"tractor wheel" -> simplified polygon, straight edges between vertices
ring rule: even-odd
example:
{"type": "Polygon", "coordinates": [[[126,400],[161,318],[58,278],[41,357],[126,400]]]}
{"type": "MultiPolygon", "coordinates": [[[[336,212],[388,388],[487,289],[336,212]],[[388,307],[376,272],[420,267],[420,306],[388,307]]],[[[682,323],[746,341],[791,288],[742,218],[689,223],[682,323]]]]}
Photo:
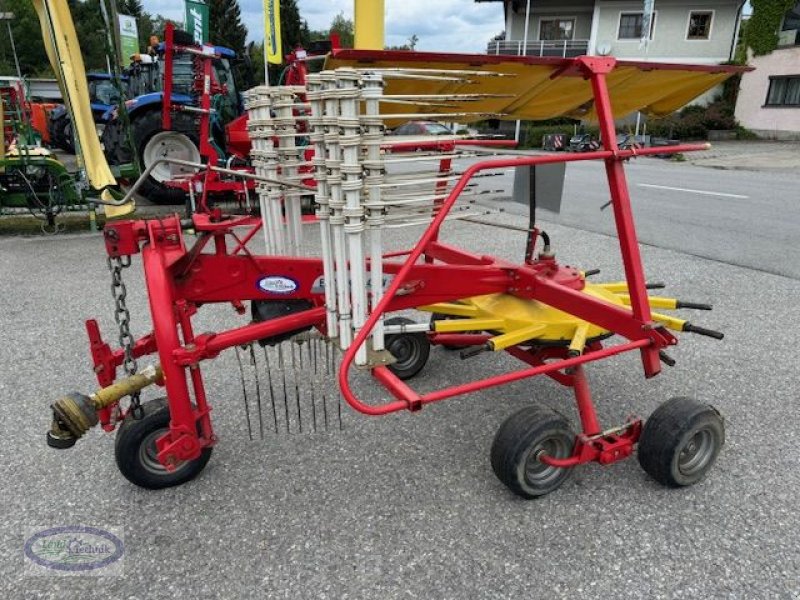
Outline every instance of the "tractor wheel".
{"type": "Polygon", "coordinates": [[[74,142],[72,136],[72,126],[70,116],[68,112],[64,112],[59,116],[50,120],[49,124],[51,144],[58,148],[68,152],[74,152],[74,142]]]}
{"type": "Polygon", "coordinates": [[[126,141],[124,129],[119,119],[110,119],[105,125],[101,137],[104,153],[109,164],[114,165],[126,164],[131,162],[131,154],[126,141]]]}
{"type": "Polygon", "coordinates": [[[173,472],[168,471],[157,459],[156,440],[169,430],[170,416],[167,398],[159,398],[142,404],[143,416],[139,419],[135,419],[132,414],[128,414],[117,432],[115,443],[115,456],[118,467],[123,476],[136,485],[148,489],[158,489],[180,485],[196,477],[204,468],[210,459],[212,451],[211,447],[204,448],[198,458],[178,464],[173,472]]]}
{"type": "Polygon", "coordinates": [[[63,129],[63,144],[62,148],[66,151],[71,154],[75,154],[75,135],[71,119],[68,115],[66,118],[66,122],[63,129]]]}
{"type": "Polygon", "coordinates": [[[540,462],[539,456],[543,453],[555,458],[563,459],[571,456],[575,443],[575,436],[565,418],[551,410],[541,406],[531,406],[514,413],[502,424],[495,437],[491,450],[491,464],[496,475],[512,492],[526,499],[536,498],[547,494],[558,488],[571,475],[572,469],[550,466],[540,462]]]}
{"type": "MultiPolygon", "coordinates": [[[[400,379],[405,381],[415,376],[423,369],[429,357],[430,351],[430,343],[426,334],[422,332],[411,332],[407,333],[388,334],[385,337],[385,348],[395,357],[396,361],[387,367],[400,379]]],[[[385,325],[394,325],[411,324],[415,321],[401,317],[396,317],[386,320],[385,325]]]]}
{"type": "MultiPolygon", "coordinates": [[[[178,112],[172,116],[172,130],[166,131],[162,128],[161,113],[155,109],[132,115],[131,132],[137,159],[142,171],[158,159],[164,157],[168,157],[195,162],[201,161],[196,120],[190,115],[178,112]]],[[[185,204],[188,196],[183,190],[164,184],[178,175],[193,173],[192,169],[164,164],[156,166],[139,189],[139,194],[156,204],[185,204]]],[[[103,137],[106,155],[113,164],[130,163],[133,159],[124,132],[118,121],[106,125],[103,137]]]]}
{"type": "Polygon", "coordinates": [[[641,467],[658,482],[670,487],[679,487],[691,485],[701,480],[713,465],[724,443],[724,423],[720,414],[711,406],[687,397],[677,397],[669,400],[657,408],[646,422],[641,435],[638,447],[638,457],[641,467]]]}

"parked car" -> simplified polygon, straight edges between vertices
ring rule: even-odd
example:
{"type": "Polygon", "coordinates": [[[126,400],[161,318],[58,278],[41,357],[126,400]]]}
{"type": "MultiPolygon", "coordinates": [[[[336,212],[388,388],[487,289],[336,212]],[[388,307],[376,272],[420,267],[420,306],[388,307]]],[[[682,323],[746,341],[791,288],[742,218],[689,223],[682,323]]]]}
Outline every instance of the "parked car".
{"type": "Polygon", "coordinates": [[[601,144],[598,140],[594,139],[592,135],[588,133],[578,133],[570,138],[568,149],[571,152],[590,152],[599,149],[601,144]]]}
{"type": "Polygon", "coordinates": [[[393,145],[397,145],[391,150],[395,152],[404,151],[411,152],[415,151],[438,150],[447,149],[442,147],[442,144],[453,144],[452,141],[437,142],[434,140],[419,138],[427,138],[431,136],[454,136],[453,131],[440,123],[433,121],[415,120],[404,123],[390,132],[392,139],[388,141],[393,145]]]}

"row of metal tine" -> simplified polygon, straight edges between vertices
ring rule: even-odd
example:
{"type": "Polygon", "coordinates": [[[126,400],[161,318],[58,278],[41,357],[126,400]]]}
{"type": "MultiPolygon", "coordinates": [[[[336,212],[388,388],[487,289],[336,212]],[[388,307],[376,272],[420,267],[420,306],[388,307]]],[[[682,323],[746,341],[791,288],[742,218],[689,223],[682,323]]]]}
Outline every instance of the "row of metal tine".
{"type": "MultiPolygon", "coordinates": [[[[437,113],[390,114],[380,108],[387,103],[438,106],[477,101],[486,95],[467,93],[385,95],[386,78],[437,79],[468,86],[470,77],[495,74],[469,71],[431,72],[421,69],[399,70],[360,70],[341,68],[308,75],[307,87],[257,87],[245,94],[249,115],[248,128],[253,144],[251,155],[256,174],[270,181],[259,184],[258,191],[266,249],[269,254],[298,256],[304,253],[302,218],[302,190],[280,186],[279,179],[296,185],[313,177],[315,184],[307,190],[314,197],[323,267],[328,340],[308,340],[300,345],[294,340],[262,350],[268,373],[264,386],[257,377],[249,397],[255,400],[259,418],[259,435],[263,435],[263,394],[268,390],[273,430],[316,429],[319,423],[329,424],[332,418],[331,405],[335,393],[335,418],[341,426],[341,406],[332,381],[318,389],[315,377],[296,376],[303,360],[314,364],[316,374],[333,377],[328,359],[322,372],[317,373],[319,345],[335,344],[323,352],[328,358],[349,347],[373,307],[381,300],[385,283],[382,264],[385,228],[429,223],[458,177],[449,169],[417,166],[421,159],[439,160],[441,156],[399,155],[387,154],[385,149],[392,138],[386,136],[386,120],[442,117],[437,113]],[[387,173],[390,164],[411,163],[415,170],[387,173]],[[301,415],[303,390],[313,415],[304,421],[301,415]],[[313,155],[306,159],[308,149],[313,147],[313,155]]],[[[357,350],[356,365],[370,365],[372,357],[385,355],[385,325],[379,320],[367,343],[357,350]]],[[[251,346],[237,352],[243,379],[245,364],[255,365],[258,348],[251,346]]],[[[474,119],[484,115],[448,112],[448,119],[474,119]]],[[[460,136],[432,136],[429,141],[454,142],[460,136]]],[[[456,216],[472,216],[468,203],[456,216]]],[[[246,399],[249,432],[251,409],[246,399]]],[[[448,158],[460,156],[451,149],[448,158]]]]}

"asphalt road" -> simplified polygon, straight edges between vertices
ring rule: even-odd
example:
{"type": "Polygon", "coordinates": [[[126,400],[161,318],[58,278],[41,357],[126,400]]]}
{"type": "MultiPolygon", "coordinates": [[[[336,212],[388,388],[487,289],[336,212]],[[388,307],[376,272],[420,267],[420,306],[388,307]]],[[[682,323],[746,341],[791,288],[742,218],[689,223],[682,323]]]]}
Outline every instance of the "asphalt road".
{"type": "MultiPolygon", "coordinates": [[[[628,163],[626,169],[639,239],[642,243],[731,264],[800,279],[800,213],[797,209],[800,179],[796,171],[773,172],[713,169],[649,158],[642,158],[628,163]]],[[[600,210],[609,200],[603,165],[592,161],[568,163],[560,215],[541,210],[540,218],[588,231],[615,236],[613,212],[609,207],[600,210]]],[[[483,189],[496,188],[509,189],[513,179],[512,170],[504,170],[503,175],[481,183],[483,189]]],[[[527,214],[527,207],[503,205],[514,214],[527,214]]]]}
{"type": "MultiPolygon", "coordinates": [[[[752,234],[771,240],[775,262],[797,255],[796,209],[788,211],[782,179],[732,173],[658,163],[631,169],[647,274],[670,283],[669,292],[690,300],[715,302],[715,311],[696,315],[696,323],[727,332],[723,342],[685,335],[673,353],[679,365],[646,382],[636,356],[626,355],[591,365],[589,372],[602,423],[611,427],[632,412],[646,415],[671,395],[692,395],[714,404],[727,417],[727,444],[709,477],[691,489],[665,490],[640,470],[635,458],[610,467],[584,466],[562,488],[541,500],[524,502],[510,494],[494,477],[487,457],[495,431],[509,414],[534,400],[559,409],[576,421],[569,391],[541,378],[434,405],[418,413],[366,419],[345,409],[343,432],[274,436],[254,443],[247,439],[235,357],[227,352],[204,368],[220,441],[206,470],[198,479],[178,489],[150,492],[133,487],[118,474],[113,460],[113,436],[95,430],[68,452],[45,448],[49,404],[63,391],[93,389],[82,321],[96,315],[108,339],[113,333],[109,280],[100,237],[90,235],[0,239],[0,332],[0,399],[0,595],[4,598],[599,598],[800,598],[800,512],[800,454],[796,442],[797,404],[796,343],[800,281],[766,272],[769,256],[744,259],[752,234]],[[23,546],[28,529],[75,524],[122,529],[126,548],[123,577],[30,577],[24,571],[23,546]],[[735,220],[722,211],[715,220],[729,225],[726,234],[679,210],[685,233],[678,238],[662,217],[679,199],[708,217],[713,203],[736,212],[735,220]],[[638,183],[716,191],[758,198],[753,207],[734,198],[656,193],[638,183]],[[772,221],[780,226],[781,235],[768,235],[772,221]],[[709,260],[712,250],[732,259],[709,260]]],[[[604,197],[587,184],[597,173],[583,166],[571,170],[562,220],[580,227],[543,220],[564,263],[603,270],[603,279],[620,278],[617,244],[605,231],[609,216],[597,210],[604,197]]],[[[508,358],[483,355],[465,362],[438,348],[413,386],[423,390],[502,372],[515,366],[508,358]]],[[[522,255],[521,233],[466,223],[450,223],[444,239],[485,253],[512,258],[522,255]]],[[[149,327],[139,261],[127,274],[134,332],[142,335],[149,327]]],[[[236,322],[229,307],[203,308],[197,319],[197,331],[219,330],[236,322]]],[[[367,378],[358,378],[357,391],[372,400],[383,395],[367,378]]],[[[523,224],[524,219],[510,212],[491,217],[500,223],[523,224]]],[[[413,243],[418,231],[398,232],[397,245],[413,243]]]]}

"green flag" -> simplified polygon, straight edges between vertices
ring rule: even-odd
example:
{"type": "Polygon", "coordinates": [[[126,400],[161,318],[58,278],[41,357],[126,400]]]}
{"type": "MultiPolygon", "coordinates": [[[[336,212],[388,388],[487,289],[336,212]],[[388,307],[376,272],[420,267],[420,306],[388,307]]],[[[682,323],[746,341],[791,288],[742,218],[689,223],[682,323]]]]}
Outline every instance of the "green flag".
{"type": "Polygon", "coordinates": [[[201,45],[209,41],[209,8],[203,0],[186,0],[185,5],[185,29],[193,38],[195,44],[201,45]]]}

